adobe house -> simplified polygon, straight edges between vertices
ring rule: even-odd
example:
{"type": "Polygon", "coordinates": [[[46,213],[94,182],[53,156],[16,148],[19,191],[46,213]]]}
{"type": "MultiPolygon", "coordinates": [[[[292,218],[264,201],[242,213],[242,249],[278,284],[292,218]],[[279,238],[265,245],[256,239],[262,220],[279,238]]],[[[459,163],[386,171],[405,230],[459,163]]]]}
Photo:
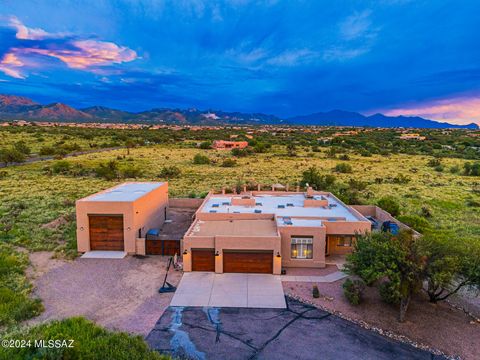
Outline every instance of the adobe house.
{"type": "Polygon", "coordinates": [[[309,187],[306,192],[268,191],[255,191],[239,195],[210,193],[196,213],[195,220],[185,235],[183,241],[183,253],[184,271],[247,272],[280,274],[282,267],[325,267],[327,255],[348,253],[352,251],[352,244],[356,235],[371,231],[371,222],[358,211],[342,202],[331,193],[314,191],[309,187]]]}
{"type": "Polygon", "coordinates": [[[131,254],[145,254],[145,242],[144,235],[149,229],[158,228],[165,222],[168,205],[168,182],[127,182],[76,201],[77,235],[77,248],[79,252],[85,252],[97,250],[110,251],[121,251],[131,254]]]}
{"type": "Polygon", "coordinates": [[[213,140],[212,148],[219,150],[228,150],[237,148],[239,149],[243,149],[249,146],[247,141],[233,141],[215,140],[214,142],[213,140]]]}

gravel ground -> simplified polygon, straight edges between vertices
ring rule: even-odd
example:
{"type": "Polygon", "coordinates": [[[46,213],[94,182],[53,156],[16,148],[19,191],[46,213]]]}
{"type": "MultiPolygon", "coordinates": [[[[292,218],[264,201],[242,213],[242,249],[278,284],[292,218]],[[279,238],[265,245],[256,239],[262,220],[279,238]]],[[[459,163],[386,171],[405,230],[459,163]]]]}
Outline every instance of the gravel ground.
{"type": "MultiPolygon", "coordinates": [[[[169,304],[174,294],[159,294],[158,289],[162,285],[168,257],[152,256],[141,259],[129,256],[122,260],[104,259],[78,259],[68,262],[49,258],[47,253],[32,253],[31,258],[32,266],[28,272],[33,281],[35,287],[34,294],[42,299],[46,311],[29,323],[37,323],[54,319],[60,319],[73,316],[83,316],[113,330],[119,330],[142,335],[147,335],[169,304]]],[[[170,270],[168,281],[176,286],[181,279],[181,272],[170,270]]]]}
{"type": "Polygon", "coordinates": [[[339,271],[338,267],[333,265],[328,265],[327,267],[323,268],[286,268],[286,275],[290,276],[325,276],[336,272],[339,271]]]}
{"type": "Polygon", "coordinates": [[[408,310],[406,321],[402,323],[397,322],[398,308],[382,302],[376,288],[366,288],[364,302],[357,306],[350,305],[343,295],[342,281],[331,283],[317,283],[321,296],[317,300],[312,297],[312,283],[284,282],[284,292],[296,295],[332,311],[337,311],[352,319],[362,320],[371,325],[406,337],[416,342],[438,349],[447,354],[454,356],[460,356],[464,359],[479,359],[480,329],[480,323],[476,322],[462,311],[452,308],[447,303],[431,304],[420,296],[413,300],[408,310]]]}

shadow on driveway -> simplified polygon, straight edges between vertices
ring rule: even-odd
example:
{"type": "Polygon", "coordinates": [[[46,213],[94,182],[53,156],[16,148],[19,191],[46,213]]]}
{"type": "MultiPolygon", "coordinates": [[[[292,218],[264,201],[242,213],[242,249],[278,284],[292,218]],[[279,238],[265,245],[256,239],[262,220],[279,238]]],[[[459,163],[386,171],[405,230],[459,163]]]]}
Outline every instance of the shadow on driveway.
{"type": "Polygon", "coordinates": [[[194,307],[171,307],[166,310],[146,339],[150,347],[160,352],[188,359],[290,359],[314,360],[323,359],[432,359],[437,357],[428,352],[388,339],[314,307],[287,298],[287,309],[210,308],[194,307]]]}

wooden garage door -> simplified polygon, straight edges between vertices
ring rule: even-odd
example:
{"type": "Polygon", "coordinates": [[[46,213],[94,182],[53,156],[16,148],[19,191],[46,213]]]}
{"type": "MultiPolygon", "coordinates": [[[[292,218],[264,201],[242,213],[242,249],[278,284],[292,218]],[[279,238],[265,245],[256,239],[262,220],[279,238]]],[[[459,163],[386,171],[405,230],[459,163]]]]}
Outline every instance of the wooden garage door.
{"type": "Polygon", "coordinates": [[[192,271],[215,271],[215,254],[214,249],[192,249],[192,271]]]}
{"type": "Polygon", "coordinates": [[[123,215],[89,215],[90,243],[90,250],[124,251],[123,215]]]}
{"type": "Polygon", "coordinates": [[[273,251],[229,251],[223,250],[223,271],[226,273],[273,273],[273,251]]]}

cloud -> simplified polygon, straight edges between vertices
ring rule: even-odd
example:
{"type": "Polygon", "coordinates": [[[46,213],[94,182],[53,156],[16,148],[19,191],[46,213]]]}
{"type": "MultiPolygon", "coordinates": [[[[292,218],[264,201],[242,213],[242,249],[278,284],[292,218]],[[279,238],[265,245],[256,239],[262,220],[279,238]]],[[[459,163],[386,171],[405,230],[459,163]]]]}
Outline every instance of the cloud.
{"type": "Polygon", "coordinates": [[[474,122],[480,124],[480,95],[475,96],[463,97],[454,97],[446,99],[430,101],[420,104],[402,107],[381,111],[385,114],[395,116],[399,115],[414,116],[419,116],[439,121],[450,122],[461,124],[468,124],[474,122]]]}
{"type": "Polygon", "coordinates": [[[366,10],[365,11],[348,16],[345,20],[340,23],[340,34],[344,40],[352,40],[360,37],[369,33],[371,25],[370,15],[372,11],[366,10]]]}
{"type": "Polygon", "coordinates": [[[88,39],[76,37],[66,33],[51,33],[39,28],[30,28],[21,23],[19,19],[15,17],[10,17],[9,27],[16,30],[15,37],[8,48],[4,51],[4,55],[0,64],[0,71],[11,77],[20,78],[26,78],[25,72],[21,72],[20,68],[38,67],[35,61],[35,56],[39,55],[48,59],[54,58],[59,60],[71,68],[81,70],[95,72],[101,67],[133,61],[138,58],[137,53],[127,47],[118,45],[112,42],[102,41],[94,39],[88,39]]]}

